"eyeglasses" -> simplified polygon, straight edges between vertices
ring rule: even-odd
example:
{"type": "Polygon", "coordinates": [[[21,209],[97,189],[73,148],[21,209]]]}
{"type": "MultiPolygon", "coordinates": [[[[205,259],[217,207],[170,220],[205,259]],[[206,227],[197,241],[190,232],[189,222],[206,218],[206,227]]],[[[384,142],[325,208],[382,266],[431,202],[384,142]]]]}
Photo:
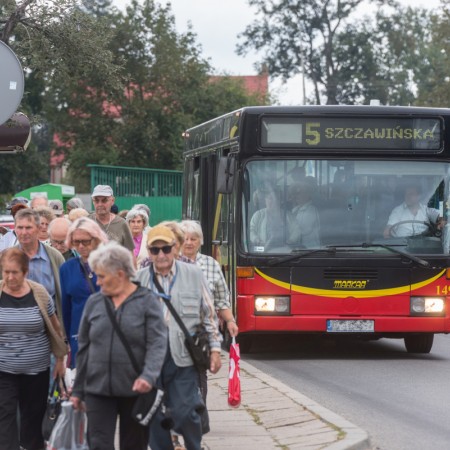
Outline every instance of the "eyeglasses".
{"type": "Polygon", "coordinates": [[[52,245],[63,245],[65,244],[65,240],[60,240],[50,239],[52,245]]]}
{"type": "Polygon", "coordinates": [[[102,198],[97,197],[93,197],[93,202],[96,203],[107,203],[110,199],[110,197],[102,198]]]}
{"type": "Polygon", "coordinates": [[[81,244],[85,247],[90,245],[93,239],[87,239],[85,240],[72,240],[72,245],[77,246],[79,246],[81,244]]]}
{"type": "Polygon", "coordinates": [[[151,246],[147,247],[150,253],[154,256],[158,255],[161,250],[164,254],[169,254],[172,250],[173,245],[167,245],[165,246],[159,247],[155,246],[151,246]]]}

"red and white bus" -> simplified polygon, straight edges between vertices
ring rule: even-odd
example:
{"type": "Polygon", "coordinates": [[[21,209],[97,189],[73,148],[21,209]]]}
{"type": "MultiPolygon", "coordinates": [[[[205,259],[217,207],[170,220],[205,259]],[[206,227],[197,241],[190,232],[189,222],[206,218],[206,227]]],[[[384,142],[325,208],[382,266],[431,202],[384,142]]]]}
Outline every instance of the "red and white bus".
{"type": "Polygon", "coordinates": [[[214,256],[220,261],[232,294],[232,305],[238,321],[242,351],[248,351],[254,338],[267,333],[317,333],[335,336],[352,335],[368,339],[403,338],[408,352],[427,353],[432,349],[434,333],[448,333],[450,329],[450,222],[448,218],[450,183],[450,109],[371,106],[301,106],[297,107],[250,107],[235,111],[192,128],[185,132],[183,217],[200,221],[205,235],[203,252],[214,256]]]}

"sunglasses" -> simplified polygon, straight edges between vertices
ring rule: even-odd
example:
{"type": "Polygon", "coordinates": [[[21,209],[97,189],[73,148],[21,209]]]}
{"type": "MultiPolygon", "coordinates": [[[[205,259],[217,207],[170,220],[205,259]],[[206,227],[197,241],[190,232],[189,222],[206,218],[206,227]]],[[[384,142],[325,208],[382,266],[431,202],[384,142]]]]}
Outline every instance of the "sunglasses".
{"type": "Polygon", "coordinates": [[[167,245],[165,246],[159,247],[155,246],[151,246],[147,247],[150,253],[154,256],[158,255],[161,250],[164,254],[169,254],[172,250],[173,245],[167,245]]]}
{"type": "Polygon", "coordinates": [[[82,244],[85,247],[90,245],[93,239],[87,239],[85,240],[72,240],[72,243],[74,246],[78,246],[82,244]]]}

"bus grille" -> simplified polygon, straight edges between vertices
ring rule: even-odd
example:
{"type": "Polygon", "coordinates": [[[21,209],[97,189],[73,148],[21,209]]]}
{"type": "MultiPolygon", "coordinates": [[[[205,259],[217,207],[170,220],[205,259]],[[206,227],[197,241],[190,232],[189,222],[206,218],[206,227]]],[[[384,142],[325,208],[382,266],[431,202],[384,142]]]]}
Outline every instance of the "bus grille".
{"type": "Polygon", "coordinates": [[[374,280],[378,278],[378,269],[346,269],[335,268],[331,269],[324,269],[324,279],[340,279],[359,280],[357,279],[366,280],[370,279],[374,280]]]}

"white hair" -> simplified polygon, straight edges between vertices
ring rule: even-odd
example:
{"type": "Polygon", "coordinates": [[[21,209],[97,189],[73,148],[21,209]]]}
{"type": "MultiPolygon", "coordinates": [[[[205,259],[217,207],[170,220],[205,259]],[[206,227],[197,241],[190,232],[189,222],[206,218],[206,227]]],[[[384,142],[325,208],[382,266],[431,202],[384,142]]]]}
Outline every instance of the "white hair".
{"type": "Polygon", "coordinates": [[[128,212],[126,216],[126,221],[129,222],[139,216],[144,220],[144,227],[148,226],[149,218],[144,209],[136,209],[134,208],[129,211],[128,212]]]}
{"type": "Polygon", "coordinates": [[[111,241],[104,245],[101,245],[89,255],[88,261],[90,266],[95,272],[98,267],[109,273],[116,273],[120,270],[124,271],[124,272],[129,279],[134,278],[136,272],[133,263],[131,252],[127,249],[114,241],[111,241]]]}
{"type": "Polygon", "coordinates": [[[201,226],[197,221],[191,220],[185,220],[181,221],[180,226],[182,230],[185,234],[188,233],[194,234],[198,236],[200,240],[201,245],[205,244],[204,243],[203,232],[201,226]]]}

